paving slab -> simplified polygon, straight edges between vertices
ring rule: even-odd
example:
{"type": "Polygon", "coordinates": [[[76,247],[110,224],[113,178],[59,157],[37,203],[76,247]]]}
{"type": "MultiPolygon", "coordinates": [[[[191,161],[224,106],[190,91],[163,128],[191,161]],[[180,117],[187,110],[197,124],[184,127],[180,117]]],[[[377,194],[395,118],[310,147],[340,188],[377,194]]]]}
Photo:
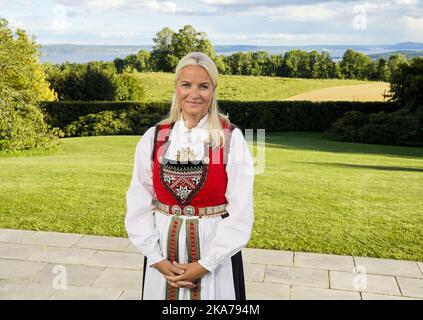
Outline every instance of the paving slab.
{"type": "Polygon", "coordinates": [[[117,299],[122,300],[141,300],[141,289],[125,289],[121,296],[117,299]]]}
{"type": "Polygon", "coordinates": [[[72,234],[53,232],[38,231],[28,237],[23,239],[22,243],[50,246],[66,247],[70,247],[83,237],[83,235],[77,234],[72,234]]]}
{"type": "Polygon", "coordinates": [[[141,270],[143,266],[144,259],[141,254],[125,252],[100,251],[99,251],[97,251],[86,263],[87,265],[107,267],[112,268],[116,268],[137,270],[141,270]]]}
{"type": "Polygon", "coordinates": [[[48,299],[53,300],[116,300],[122,295],[123,291],[122,289],[108,288],[107,289],[103,288],[84,287],[74,286],[68,286],[65,290],[55,290],[51,297],[48,299]]]}
{"type": "Polygon", "coordinates": [[[243,262],[271,265],[293,266],[293,252],[273,250],[256,249],[250,248],[246,248],[242,250],[243,262]]]}
{"type": "Polygon", "coordinates": [[[22,241],[36,233],[36,231],[26,230],[6,229],[0,229],[0,242],[21,243],[22,241]]]}
{"type": "Polygon", "coordinates": [[[37,262],[20,260],[6,259],[0,259],[0,279],[18,279],[34,275],[44,268],[48,263],[42,262],[37,262]]]}
{"type": "Polygon", "coordinates": [[[101,236],[85,235],[80,239],[72,246],[75,248],[81,248],[101,250],[114,251],[121,251],[125,250],[125,248],[129,246],[130,242],[127,238],[111,237],[101,236]]]}
{"type": "Polygon", "coordinates": [[[423,278],[423,276],[416,262],[412,261],[385,259],[362,257],[354,257],[357,268],[360,267],[366,270],[367,273],[372,274],[387,275],[418,278],[423,278]]]}
{"type": "Polygon", "coordinates": [[[105,268],[101,273],[92,286],[102,288],[120,288],[125,290],[132,289],[141,289],[142,285],[142,271],[136,270],[125,270],[110,268],[105,268]]]}
{"type": "Polygon", "coordinates": [[[270,283],[258,282],[250,281],[246,281],[246,298],[249,300],[289,300],[290,296],[290,287],[289,285],[270,283]]]}
{"type": "Polygon", "coordinates": [[[37,252],[42,250],[44,248],[42,247],[37,245],[33,245],[25,244],[0,242],[0,258],[25,260],[37,252]]]}
{"type": "Polygon", "coordinates": [[[44,247],[40,250],[38,250],[27,259],[33,261],[38,261],[54,263],[61,264],[86,264],[88,261],[96,252],[95,250],[84,249],[63,247],[44,247]]]}
{"type": "Polygon", "coordinates": [[[261,282],[264,280],[265,270],[266,265],[259,264],[245,263],[243,264],[244,268],[244,276],[246,281],[252,281],[261,282]]]}
{"type": "Polygon", "coordinates": [[[354,268],[354,259],[350,256],[346,256],[325,254],[309,253],[303,253],[299,252],[294,254],[294,266],[296,267],[313,268],[325,270],[344,271],[352,272],[354,268]]]}
{"type": "Polygon", "coordinates": [[[415,298],[413,298],[401,296],[383,295],[381,294],[376,294],[372,293],[363,292],[361,293],[362,297],[362,300],[419,300],[415,298]]]}
{"type": "Polygon", "coordinates": [[[419,298],[423,298],[423,279],[412,278],[398,277],[397,276],[397,280],[403,295],[404,296],[419,298]]]}
{"type": "Polygon", "coordinates": [[[274,283],[278,283],[296,285],[307,285],[312,287],[316,287],[329,288],[329,280],[328,271],[324,270],[311,269],[305,268],[299,268],[279,266],[267,266],[265,274],[264,282],[274,283]]]}
{"type": "Polygon", "coordinates": [[[131,243],[129,243],[127,247],[122,251],[126,252],[139,253],[141,252],[131,243]]]}
{"type": "Polygon", "coordinates": [[[54,292],[53,287],[49,286],[44,286],[37,283],[15,281],[11,280],[2,280],[0,283],[0,300],[47,300],[54,292]]]}
{"type": "Polygon", "coordinates": [[[291,292],[291,299],[294,300],[360,300],[361,298],[360,293],[356,292],[318,288],[301,286],[297,286],[293,285],[291,292]]]}
{"type": "Polygon", "coordinates": [[[394,276],[390,276],[367,274],[353,273],[337,271],[330,271],[330,283],[331,289],[358,291],[391,295],[401,295],[398,285],[394,276]]]}
{"type": "Polygon", "coordinates": [[[99,278],[100,274],[104,271],[104,267],[98,267],[82,265],[70,264],[57,264],[49,263],[40,271],[32,276],[24,277],[24,279],[27,279],[33,282],[38,282],[43,284],[53,286],[58,281],[63,281],[59,278],[63,276],[67,285],[76,286],[92,286],[97,279],[99,278]]]}

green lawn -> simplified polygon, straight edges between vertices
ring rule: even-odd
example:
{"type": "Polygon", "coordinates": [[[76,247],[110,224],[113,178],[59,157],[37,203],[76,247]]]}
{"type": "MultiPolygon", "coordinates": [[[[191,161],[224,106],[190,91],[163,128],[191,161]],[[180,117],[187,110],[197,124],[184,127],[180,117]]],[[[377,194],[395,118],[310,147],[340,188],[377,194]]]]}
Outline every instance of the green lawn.
{"type": "MultiPolygon", "coordinates": [[[[323,79],[303,79],[274,77],[252,76],[224,75],[220,75],[218,86],[218,99],[249,101],[255,100],[266,101],[281,100],[288,97],[311,91],[328,87],[352,85],[370,83],[374,82],[355,80],[323,79]]],[[[137,77],[142,84],[145,90],[145,98],[151,100],[171,100],[173,92],[174,73],[152,72],[145,73],[137,73],[137,77]]]]}
{"type": "MultiPolygon", "coordinates": [[[[249,247],[418,260],[423,262],[423,148],[398,147],[335,142],[327,140],[319,133],[288,133],[267,134],[265,174],[255,177],[255,223],[249,247]]],[[[124,236],[125,194],[131,178],[133,155],[139,137],[132,136],[67,138],[56,153],[42,154],[31,153],[15,157],[0,155],[0,227],[119,236],[124,236]]]]}

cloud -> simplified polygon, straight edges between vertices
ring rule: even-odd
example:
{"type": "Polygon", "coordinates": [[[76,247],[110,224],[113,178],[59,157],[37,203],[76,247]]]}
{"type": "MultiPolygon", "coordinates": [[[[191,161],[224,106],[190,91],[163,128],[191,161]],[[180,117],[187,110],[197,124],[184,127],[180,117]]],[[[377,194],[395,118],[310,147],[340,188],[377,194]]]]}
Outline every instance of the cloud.
{"type": "Polygon", "coordinates": [[[397,5],[417,5],[419,1],[417,0],[393,0],[393,3],[397,5]]]}
{"type": "MultiPolygon", "coordinates": [[[[212,5],[217,5],[226,6],[235,5],[256,6],[279,6],[297,4],[318,4],[338,1],[336,0],[200,0],[200,2],[205,4],[212,5]]],[[[348,0],[342,2],[357,1],[355,0],[348,0]]]]}
{"type": "Polygon", "coordinates": [[[306,6],[287,6],[275,8],[262,7],[258,9],[260,15],[268,16],[269,20],[279,20],[300,21],[304,22],[315,21],[326,21],[335,17],[337,13],[337,11],[333,9],[330,9],[322,5],[308,5],[306,6]]]}
{"type": "Polygon", "coordinates": [[[71,26],[71,23],[68,21],[67,16],[67,10],[66,6],[62,5],[57,5],[53,8],[52,12],[53,16],[52,25],[52,31],[57,32],[64,32],[68,30],[71,26]]]}
{"type": "Polygon", "coordinates": [[[423,41],[423,32],[422,34],[423,26],[423,17],[416,18],[414,17],[409,16],[405,16],[404,15],[403,20],[408,31],[414,33],[418,38],[419,36],[418,41],[423,41]]]}
{"type": "Polygon", "coordinates": [[[146,10],[166,14],[191,13],[193,10],[189,8],[183,8],[177,5],[176,1],[158,0],[85,0],[87,1],[79,0],[57,0],[61,3],[65,5],[83,8],[85,10],[90,13],[98,13],[108,11],[118,10],[122,11],[141,10],[146,10]]]}
{"type": "Polygon", "coordinates": [[[64,5],[82,7],[91,12],[98,12],[105,11],[122,7],[125,3],[124,0],[85,0],[87,1],[79,0],[59,0],[58,2],[64,5]]]}

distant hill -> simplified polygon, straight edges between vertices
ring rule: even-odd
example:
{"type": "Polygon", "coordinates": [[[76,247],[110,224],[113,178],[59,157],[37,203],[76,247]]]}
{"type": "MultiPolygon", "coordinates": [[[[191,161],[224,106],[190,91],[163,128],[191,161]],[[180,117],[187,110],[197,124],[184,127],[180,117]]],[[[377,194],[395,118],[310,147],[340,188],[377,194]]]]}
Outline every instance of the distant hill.
{"type": "Polygon", "coordinates": [[[419,50],[423,50],[423,43],[411,42],[403,42],[405,43],[400,43],[392,45],[386,47],[387,49],[398,50],[419,50]]]}
{"type": "Polygon", "coordinates": [[[390,56],[397,54],[400,54],[404,55],[407,59],[411,59],[415,57],[423,57],[423,50],[398,50],[396,51],[391,51],[383,53],[371,54],[369,55],[372,59],[377,60],[379,60],[381,58],[388,60],[390,56]]]}
{"type": "MultiPolygon", "coordinates": [[[[391,52],[406,51],[410,56],[414,53],[420,56],[419,50],[423,50],[423,43],[407,42],[402,43],[385,45],[320,45],[298,46],[266,46],[244,45],[215,45],[214,47],[218,55],[230,55],[236,52],[259,51],[266,51],[270,54],[283,54],[288,51],[296,49],[300,50],[309,51],[315,50],[319,52],[326,51],[330,54],[334,61],[340,60],[347,49],[352,49],[370,56],[375,55],[391,54],[391,52]]],[[[141,49],[151,50],[153,45],[130,45],[126,46],[116,45],[85,45],[63,44],[55,44],[51,45],[41,45],[41,62],[62,63],[66,61],[82,63],[94,60],[99,61],[112,61],[117,57],[123,58],[130,54],[135,54],[141,49]]]]}

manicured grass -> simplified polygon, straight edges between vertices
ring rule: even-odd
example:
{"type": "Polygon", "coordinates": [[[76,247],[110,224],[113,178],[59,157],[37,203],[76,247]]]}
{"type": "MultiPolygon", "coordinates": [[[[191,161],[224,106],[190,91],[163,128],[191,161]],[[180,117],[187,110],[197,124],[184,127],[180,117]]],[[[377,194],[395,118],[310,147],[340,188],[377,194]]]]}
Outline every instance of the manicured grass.
{"type": "MultiPolygon", "coordinates": [[[[218,99],[235,100],[250,101],[257,100],[261,101],[280,100],[296,95],[314,90],[330,87],[372,83],[367,81],[351,80],[325,79],[302,79],[292,78],[244,76],[220,75],[218,86],[218,99]]],[[[137,73],[138,78],[142,84],[145,90],[145,98],[151,100],[171,100],[173,93],[174,77],[174,73],[152,72],[145,73],[137,73]]]]}
{"type": "MultiPolygon", "coordinates": [[[[348,143],[329,141],[319,133],[270,133],[266,137],[266,164],[264,174],[255,176],[255,222],[249,247],[416,260],[423,261],[423,148],[414,148],[348,143]]],[[[133,136],[66,138],[56,153],[44,154],[28,154],[16,157],[0,155],[0,228],[8,228],[43,230],[117,236],[126,236],[124,225],[125,207],[125,195],[132,173],[133,154],[139,137],[133,136]]]]}

